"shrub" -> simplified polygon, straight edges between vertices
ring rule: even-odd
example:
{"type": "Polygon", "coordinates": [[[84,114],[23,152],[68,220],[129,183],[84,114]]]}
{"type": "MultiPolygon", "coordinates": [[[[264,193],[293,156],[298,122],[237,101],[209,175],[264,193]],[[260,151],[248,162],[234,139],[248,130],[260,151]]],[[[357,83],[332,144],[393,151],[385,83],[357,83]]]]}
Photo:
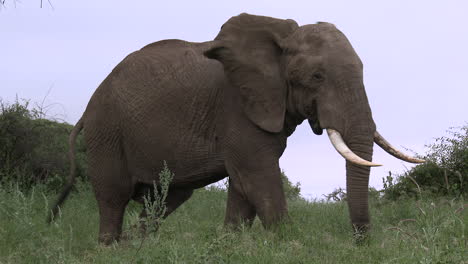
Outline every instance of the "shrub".
{"type": "Polygon", "coordinates": [[[294,199],[301,198],[300,193],[301,189],[300,187],[300,183],[298,182],[295,184],[294,184],[289,180],[284,171],[281,171],[281,176],[283,184],[283,188],[287,199],[294,199]]]}
{"type": "MultiPolygon", "coordinates": [[[[10,104],[0,101],[0,181],[15,181],[22,188],[28,188],[37,183],[47,183],[52,188],[57,188],[62,185],[63,178],[68,174],[69,167],[68,152],[68,137],[73,126],[44,118],[44,113],[36,108],[29,109],[29,102],[24,100],[20,101],[17,98],[14,103],[10,104]]],[[[85,166],[84,157],[84,146],[82,137],[80,136],[77,143],[77,150],[82,153],[77,153],[78,166],[78,175],[84,175],[85,166]]]]}
{"type": "Polygon", "coordinates": [[[340,187],[336,188],[330,193],[328,194],[323,194],[323,195],[327,201],[335,201],[333,202],[346,201],[347,199],[347,194],[345,189],[340,187]]]}
{"type": "Polygon", "coordinates": [[[449,136],[436,138],[435,142],[426,146],[429,150],[424,157],[427,162],[416,166],[404,173],[395,177],[390,173],[387,177],[383,179],[384,189],[384,197],[393,200],[403,196],[407,196],[414,197],[421,193],[438,196],[442,196],[446,195],[453,196],[466,196],[468,193],[468,124],[458,128],[451,128],[448,132],[449,136]]]}
{"type": "MultiPolygon", "coordinates": [[[[339,187],[334,189],[331,193],[322,195],[325,197],[326,201],[340,202],[341,201],[347,201],[347,196],[346,189],[339,187]]],[[[369,187],[368,190],[368,194],[369,200],[379,200],[381,197],[381,191],[379,191],[373,187],[369,187]]]]}

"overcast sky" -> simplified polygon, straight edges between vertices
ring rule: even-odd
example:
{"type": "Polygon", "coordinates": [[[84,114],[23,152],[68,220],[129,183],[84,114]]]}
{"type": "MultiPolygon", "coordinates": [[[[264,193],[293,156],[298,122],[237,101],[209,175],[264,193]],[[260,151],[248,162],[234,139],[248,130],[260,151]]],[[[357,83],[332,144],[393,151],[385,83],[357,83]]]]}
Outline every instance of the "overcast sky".
{"type": "MultiPolygon", "coordinates": [[[[468,1],[317,1],[200,1],[132,1],[50,0],[53,8],[44,0],[43,9],[39,8],[40,0],[22,0],[14,5],[12,0],[6,0],[5,7],[0,7],[0,96],[3,101],[13,102],[16,96],[40,103],[50,90],[44,104],[55,104],[47,114],[62,117],[69,123],[75,123],[83,112],[90,97],[99,84],[126,55],[150,43],[163,39],[174,38],[198,42],[212,40],[226,20],[243,12],[260,15],[293,19],[301,25],[324,21],[333,23],[348,37],[364,64],[364,80],[374,119],[381,134],[396,146],[424,153],[424,145],[432,142],[435,137],[443,136],[449,127],[463,125],[468,119],[468,1]]],[[[288,146],[279,163],[292,181],[301,183],[303,196],[319,197],[339,186],[345,187],[344,160],[334,150],[326,136],[315,136],[305,121],[288,140],[288,146]]],[[[382,179],[389,171],[402,172],[411,165],[391,157],[376,146],[373,160],[385,166],[371,169],[371,186],[382,188],[382,179]]]]}

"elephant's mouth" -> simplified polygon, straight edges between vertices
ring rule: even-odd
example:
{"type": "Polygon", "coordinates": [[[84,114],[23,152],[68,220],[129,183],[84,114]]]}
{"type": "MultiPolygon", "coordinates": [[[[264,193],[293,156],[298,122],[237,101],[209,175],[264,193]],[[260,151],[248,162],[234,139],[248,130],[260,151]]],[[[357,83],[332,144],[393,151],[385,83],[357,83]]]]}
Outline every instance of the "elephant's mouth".
{"type": "Polygon", "coordinates": [[[320,125],[318,118],[315,119],[309,118],[308,121],[313,132],[317,135],[322,135],[323,133],[323,129],[320,125]]]}
{"type": "Polygon", "coordinates": [[[323,133],[323,129],[320,125],[319,119],[318,116],[317,102],[315,100],[312,104],[307,106],[306,109],[306,116],[308,116],[308,121],[311,128],[315,135],[322,135],[323,133]]]}

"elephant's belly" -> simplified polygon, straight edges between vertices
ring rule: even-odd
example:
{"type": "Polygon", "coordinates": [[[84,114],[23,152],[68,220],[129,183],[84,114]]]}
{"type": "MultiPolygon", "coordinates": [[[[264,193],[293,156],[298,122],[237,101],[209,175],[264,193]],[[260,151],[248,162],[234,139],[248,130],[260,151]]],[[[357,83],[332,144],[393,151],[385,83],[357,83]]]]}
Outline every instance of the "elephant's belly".
{"type": "Polygon", "coordinates": [[[218,181],[226,177],[227,175],[224,164],[224,161],[215,155],[205,155],[201,157],[197,156],[192,156],[192,159],[179,160],[175,162],[175,174],[173,182],[174,185],[185,186],[189,186],[195,188],[199,188],[218,181]]]}
{"type": "MultiPolygon", "coordinates": [[[[210,90],[213,94],[215,90],[199,89],[197,93],[189,88],[181,98],[189,101],[178,102],[171,105],[182,106],[176,109],[158,103],[171,101],[169,97],[161,95],[154,107],[137,107],[144,112],[139,119],[126,117],[123,123],[128,124],[122,133],[123,140],[129,161],[129,167],[132,172],[132,177],[138,181],[149,183],[159,179],[158,175],[162,168],[165,160],[170,170],[175,174],[172,185],[185,185],[194,188],[198,188],[219,180],[227,176],[220,148],[217,143],[216,130],[220,113],[219,106],[216,100],[208,100],[210,90]]],[[[176,89],[171,92],[177,93],[176,89]]]]}
{"type": "Polygon", "coordinates": [[[220,155],[210,153],[205,149],[199,149],[195,152],[193,148],[188,148],[184,151],[170,151],[160,152],[156,150],[149,154],[143,155],[135,155],[136,153],[128,157],[129,163],[129,170],[134,183],[141,183],[152,184],[153,181],[159,182],[159,173],[163,170],[165,161],[170,170],[174,175],[171,185],[186,188],[200,188],[220,180],[226,177],[227,173],[225,169],[224,162],[220,155]]]}

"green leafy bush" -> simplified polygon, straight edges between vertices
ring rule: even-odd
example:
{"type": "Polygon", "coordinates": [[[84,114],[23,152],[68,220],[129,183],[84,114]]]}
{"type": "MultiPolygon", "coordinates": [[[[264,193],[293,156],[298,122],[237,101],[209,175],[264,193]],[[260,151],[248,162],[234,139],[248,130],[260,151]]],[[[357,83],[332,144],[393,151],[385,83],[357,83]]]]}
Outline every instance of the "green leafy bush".
{"type": "Polygon", "coordinates": [[[424,158],[427,162],[416,166],[410,170],[400,175],[393,177],[391,173],[383,179],[384,189],[384,197],[393,200],[397,199],[403,196],[415,197],[422,194],[440,196],[467,196],[468,192],[468,124],[458,128],[451,128],[448,132],[449,136],[440,137],[436,139],[435,143],[425,146],[429,149],[424,158]]]}
{"type": "Polygon", "coordinates": [[[300,183],[298,182],[295,184],[294,184],[289,180],[284,171],[281,172],[281,177],[282,179],[284,192],[287,199],[294,199],[301,198],[300,193],[301,189],[300,187],[300,183]]]}
{"type": "MultiPolygon", "coordinates": [[[[29,110],[29,102],[24,100],[19,102],[18,98],[13,104],[10,104],[0,101],[0,181],[14,181],[22,188],[28,189],[33,185],[37,183],[46,183],[52,188],[59,188],[62,184],[64,178],[68,173],[69,168],[68,149],[68,137],[73,127],[66,123],[62,123],[52,120],[46,119],[44,113],[36,108],[29,110]]],[[[77,144],[78,175],[83,176],[85,169],[84,142],[80,135],[77,144]]]]}

